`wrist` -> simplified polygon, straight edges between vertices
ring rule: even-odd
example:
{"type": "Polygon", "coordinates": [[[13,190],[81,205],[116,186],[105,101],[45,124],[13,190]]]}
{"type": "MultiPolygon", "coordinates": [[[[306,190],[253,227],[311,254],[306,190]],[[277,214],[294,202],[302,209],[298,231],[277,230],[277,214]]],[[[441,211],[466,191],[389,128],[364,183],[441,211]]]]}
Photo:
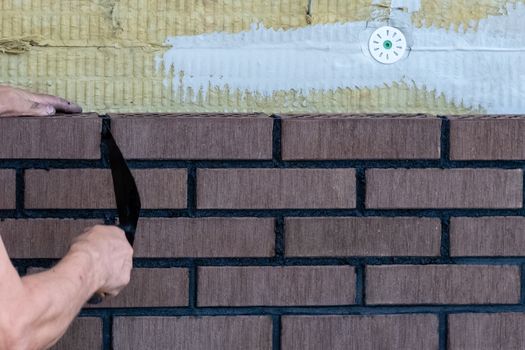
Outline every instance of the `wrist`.
{"type": "Polygon", "coordinates": [[[88,247],[83,247],[73,246],[70,251],[62,261],[72,261],[76,266],[76,270],[81,274],[81,279],[86,285],[87,290],[89,291],[90,295],[97,291],[105,284],[106,278],[102,264],[100,254],[95,250],[88,247]]]}

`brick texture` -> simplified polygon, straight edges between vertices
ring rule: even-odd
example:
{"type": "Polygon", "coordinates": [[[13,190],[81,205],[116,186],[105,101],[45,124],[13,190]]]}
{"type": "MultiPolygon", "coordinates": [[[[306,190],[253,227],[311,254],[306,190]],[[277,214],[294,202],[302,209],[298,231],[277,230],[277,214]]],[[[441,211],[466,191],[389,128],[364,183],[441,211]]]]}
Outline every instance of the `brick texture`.
{"type": "Polygon", "coordinates": [[[100,159],[100,140],[102,121],[96,114],[48,117],[0,118],[0,158],[39,159],[100,159]]]}
{"type": "Polygon", "coordinates": [[[435,159],[440,157],[440,142],[441,122],[440,118],[430,117],[419,118],[412,116],[408,117],[368,116],[322,116],[316,115],[304,117],[285,117],[282,122],[282,157],[286,160],[375,159],[435,159]]]}
{"type": "Polygon", "coordinates": [[[438,333],[438,318],[433,315],[419,315],[358,316],[284,316],[282,322],[282,348],[288,350],[315,350],[319,349],[342,350],[395,350],[402,349],[406,350],[437,349],[439,344],[438,333]]]}
{"type": "Polygon", "coordinates": [[[353,267],[343,266],[295,266],[291,267],[203,267],[198,270],[198,306],[246,306],[257,305],[261,306],[306,305],[346,305],[355,303],[355,273],[353,267]]]}
{"type": "Polygon", "coordinates": [[[484,217],[482,218],[452,218],[450,225],[450,234],[451,256],[525,256],[525,218],[521,217],[484,217]]]}
{"type": "Polygon", "coordinates": [[[75,319],[75,320],[65,334],[63,338],[58,341],[56,345],[51,348],[53,350],[69,350],[73,349],[78,350],[85,350],[102,349],[102,319],[90,317],[83,317],[75,319]]]}
{"type": "Polygon", "coordinates": [[[520,270],[518,266],[506,266],[488,265],[484,266],[472,265],[430,265],[422,266],[400,265],[392,266],[367,266],[366,271],[366,304],[514,304],[520,301],[520,270]]]}
{"type": "Polygon", "coordinates": [[[410,218],[287,218],[285,222],[286,256],[310,256],[314,257],[345,256],[436,256],[440,255],[441,231],[440,219],[410,218]]]}
{"type": "MultiPolygon", "coordinates": [[[[85,209],[112,208],[116,207],[111,176],[111,172],[106,169],[55,169],[53,170],[27,170],[25,177],[25,204],[27,208],[39,209],[66,208],[85,209]]],[[[183,208],[187,206],[186,193],[187,173],[185,169],[141,169],[133,171],[142,200],[142,207],[146,209],[165,208],[183,208]]]]}
{"type": "Polygon", "coordinates": [[[13,170],[6,169],[4,170],[0,170],[0,209],[16,209],[16,172],[13,170]]]}
{"type": "Polygon", "coordinates": [[[483,169],[449,169],[445,170],[435,169],[373,169],[366,172],[367,187],[366,196],[366,208],[373,208],[411,209],[432,208],[521,208],[523,200],[523,175],[521,170],[483,169]]]}
{"type": "Polygon", "coordinates": [[[114,320],[113,329],[113,349],[118,350],[141,350],[145,349],[158,350],[164,349],[177,350],[199,349],[230,350],[272,350],[272,321],[270,317],[262,316],[242,316],[232,317],[216,316],[214,317],[118,317],[114,320]]]}
{"type": "Polygon", "coordinates": [[[84,229],[97,224],[102,224],[104,220],[78,220],[66,219],[62,220],[54,219],[43,219],[21,220],[8,219],[4,221],[0,222],[0,235],[11,258],[62,258],[67,252],[73,238],[82,233],[84,229]]]}
{"type": "Polygon", "coordinates": [[[356,204],[355,193],[355,171],[350,169],[214,169],[198,169],[197,208],[238,209],[263,209],[304,208],[354,208],[356,204]]]}
{"type": "Polygon", "coordinates": [[[112,125],[113,133],[122,150],[124,156],[128,158],[153,159],[272,159],[272,136],[273,120],[265,115],[240,115],[236,116],[215,114],[187,115],[180,115],[144,116],[113,116],[112,125]]]}
{"type": "Polygon", "coordinates": [[[274,218],[175,218],[171,219],[155,218],[144,218],[139,221],[134,248],[136,257],[269,257],[274,255],[275,245],[274,218]]]}
{"type": "Polygon", "coordinates": [[[483,314],[477,313],[475,314],[453,314],[449,315],[448,322],[449,342],[448,349],[453,350],[512,350],[525,348],[525,314],[521,313],[505,313],[483,314]]]}
{"type": "Polygon", "coordinates": [[[188,273],[187,269],[181,268],[138,268],[132,270],[131,280],[129,285],[116,297],[107,299],[102,303],[95,305],[87,305],[87,307],[175,307],[188,305],[188,282],[188,273]]]}
{"type": "Polygon", "coordinates": [[[481,118],[455,118],[450,121],[450,157],[454,160],[521,160],[525,159],[525,119],[522,117],[493,117],[481,118]]]}

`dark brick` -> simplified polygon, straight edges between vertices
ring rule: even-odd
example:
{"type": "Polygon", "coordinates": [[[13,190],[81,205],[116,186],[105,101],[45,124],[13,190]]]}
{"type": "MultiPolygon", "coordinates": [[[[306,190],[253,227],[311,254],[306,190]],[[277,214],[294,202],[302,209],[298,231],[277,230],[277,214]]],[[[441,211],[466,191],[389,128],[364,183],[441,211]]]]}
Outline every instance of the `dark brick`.
{"type": "Polygon", "coordinates": [[[521,313],[506,313],[486,314],[477,313],[473,314],[452,314],[448,316],[448,330],[449,336],[448,345],[448,349],[453,350],[510,350],[525,349],[525,314],[521,313]]]}
{"type": "Polygon", "coordinates": [[[285,117],[282,122],[282,155],[285,160],[319,160],[360,159],[436,159],[440,157],[440,142],[441,122],[439,118],[427,116],[356,116],[334,115],[314,115],[316,116],[290,117],[285,117]]]}
{"type": "Polygon", "coordinates": [[[274,218],[149,218],[144,218],[139,221],[135,243],[135,257],[269,257],[274,255],[275,243],[274,218]]]}
{"type": "Polygon", "coordinates": [[[319,349],[342,350],[374,350],[378,349],[387,350],[424,350],[438,349],[439,342],[438,331],[438,318],[434,315],[425,315],[411,314],[413,315],[363,316],[284,316],[282,320],[282,348],[288,350],[315,350],[319,349]]]}
{"type": "Polygon", "coordinates": [[[0,170],[0,209],[16,209],[16,174],[14,170],[5,169],[7,170],[0,170]]]}
{"type": "Polygon", "coordinates": [[[523,175],[521,170],[483,169],[373,169],[366,172],[367,187],[366,192],[366,208],[403,209],[442,208],[521,208],[523,200],[523,175]]]}
{"type": "Polygon", "coordinates": [[[366,271],[366,304],[509,304],[518,303],[520,299],[520,270],[518,266],[478,265],[426,265],[422,266],[408,265],[395,265],[391,266],[367,266],[366,271]]]}
{"type": "Polygon", "coordinates": [[[342,256],[438,256],[440,253],[441,227],[439,219],[416,218],[287,218],[285,222],[286,256],[315,256],[319,257],[342,256]]]}
{"type": "Polygon", "coordinates": [[[454,256],[525,256],[525,218],[521,217],[486,217],[482,218],[451,218],[450,233],[451,255],[454,256]]]}
{"type": "Polygon", "coordinates": [[[453,118],[450,122],[450,155],[452,160],[521,160],[525,159],[525,121],[522,116],[512,117],[492,117],[453,118]]]}
{"type": "Polygon", "coordinates": [[[118,350],[162,350],[166,349],[175,350],[203,349],[224,350],[272,350],[272,322],[270,317],[264,316],[238,316],[234,317],[224,316],[213,316],[211,317],[116,317],[113,324],[113,349],[118,350]]]}
{"type": "Polygon", "coordinates": [[[84,232],[84,229],[97,224],[102,224],[104,220],[75,220],[67,219],[63,220],[55,219],[42,219],[20,220],[8,219],[0,223],[0,234],[11,258],[62,258],[67,252],[73,238],[84,232]]]}
{"type": "MultiPolygon", "coordinates": [[[[111,173],[108,169],[55,169],[50,171],[44,170],[27,170],[25,177],[25,204],[27,208],[40,209],[64,208],[81,209],[116,208],[111,173]]],[[[141,169],[133,171],[142,200],[142,207],[147,209],[164,208],[186,208],[186,192],[187,174],[185,169],[141,169]]]]}
{"type": "Polygon", "coordinates": [[[278,306],[325,305],[344,305],[353,304],[355,300],[355,275],[354,268],[349,266],[295,266],[291,267],[201,267],[198,271],[198,306],[278,306]]]}
{"type": "Polygon", "coordinates": [[[142,115],[136,116],[112,115],[112,127],[113,133],[122,150],[125,157],[135,159],[272,159],[272,132],[273,122],[271,118],[261,114],[234,115],[208,114],[172,114],[170,115],[142,115]]]}
{"type": "Polygon", "coordinates": [[[0,158],[45,159],[100,159],[100,138],[102,126],[102,120],[95,114],[86,114],[84,115],[75,115],[48,117],[17,117],[0,119],[0,158]]]}
{"type": "Polygon", "coordinates": [[[78,350],[85,350],[102,349],[102,319],[89,317],[76,318],[63,337],[58,341],[56,345],[51,348],[53,350],[69,350],[73,349],[78,350]]]}
{"type": "Polygon", "coordinates": [[[107,299],[100,304],[94,305],[85,305],[88,307],[167,307],[188,306],[188,296],[189,290],[188,273],[187,269],[181,268],[137,268],[132,270],[131,280],[129,285],[116,297],[107,299]]]}
{"type": "Polygon", "coordinates": [[[355,171],[351,169],[198,169],[198,175],[197,202],[198,208],[241,209],[328,208],[354,208],[356,200],[355,195],[355,171]]]}

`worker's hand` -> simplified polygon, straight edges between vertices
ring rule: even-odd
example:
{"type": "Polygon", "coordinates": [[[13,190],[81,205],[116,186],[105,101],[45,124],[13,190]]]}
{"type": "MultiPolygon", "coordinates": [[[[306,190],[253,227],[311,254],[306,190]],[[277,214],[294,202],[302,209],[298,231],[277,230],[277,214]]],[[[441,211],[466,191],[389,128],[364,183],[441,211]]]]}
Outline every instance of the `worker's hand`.
{"type": "Polygon", "coordinates": [[[95,263],[93,268],[99,282],[98,292],[107,295],[115,296],[129,283],[132,266],[132,260],[133,250],[126,239],[124,231],[115,226],[109,226],[97,225],[89,229],[75,239],[71,247],[71,252],[80,251],[86,252],[92,255],[95,263]]]}
{"type": "Polygon", "coordinates": [[[82,108],[76,104],[61,98],[49,95],[36,94],[20,89],[0,85],[0,117],[7,116],[51,116],[56,114],[56,112],[73,113],[78,113],[82,112],[82,108]]]}

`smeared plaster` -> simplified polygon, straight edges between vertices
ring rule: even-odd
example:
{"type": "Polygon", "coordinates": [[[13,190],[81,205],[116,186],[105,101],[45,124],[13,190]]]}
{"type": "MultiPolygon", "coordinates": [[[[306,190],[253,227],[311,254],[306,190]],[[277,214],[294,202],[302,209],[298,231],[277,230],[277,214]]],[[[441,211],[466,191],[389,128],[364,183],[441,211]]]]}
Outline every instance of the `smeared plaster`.
{"type": "MultiPolygon", "coordinates": [[[[166,41],[172,48],[158,58],[158,63],[168,74],[172,69],[176,72],[184,72],[182,83],[194,91],[207,90],[209,86],[230,88],[269,96],[275,91],[295,90],[305,95],[314,91],[335,90],[341,88],[375,88],[401,83],[435,91],[439,95],[443,94],[452,103],[476,109],[483,109],[491,113],[516,113],[525,111],[525,83],[518,77],[525,77],[525,38],[522,34],[524,26],[525,5],[510,8],[507,16],[491,17],[480,22],[476,32],[459,33],[435,28],[415,28],[412,33],[414,43],[409,58],[390,66],[373,63],[362,52],[362,34],[366,26],[365,22],[326,24],[285,31],[254,25],[250,31],[235,34],[225,33],[172,37],[166,41]]],[[[182,76],[176,74],[173,79],[178,83],[182,76]]]]}

